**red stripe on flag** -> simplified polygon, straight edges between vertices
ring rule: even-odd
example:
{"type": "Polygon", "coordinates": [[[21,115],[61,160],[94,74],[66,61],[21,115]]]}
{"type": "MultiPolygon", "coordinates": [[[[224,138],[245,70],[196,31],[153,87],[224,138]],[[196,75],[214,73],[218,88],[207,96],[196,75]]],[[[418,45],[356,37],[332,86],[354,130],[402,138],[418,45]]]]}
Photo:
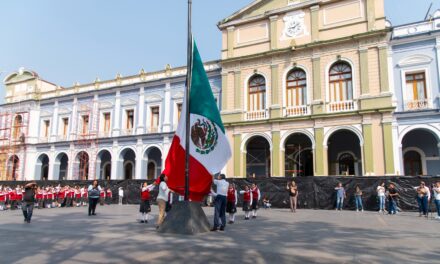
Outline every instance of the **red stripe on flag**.
{"type": "MultiPolygon", "coordinates": [[[[163,172],[168,178],[167,186],[180,195],[184,195],[185,185],[185,150],[181,145],[179,136],[174,136],[165,164],[165,169],[163,172]]],[[[189,172],[190,176],[189,182],[190,188],[189,187],[190,193],[189,198],[193,201],[202,201],[206,195],[210,193],[213,177],[199,161],[190,155],[190,160],[189,164],[190,170],[189,172]]]]}

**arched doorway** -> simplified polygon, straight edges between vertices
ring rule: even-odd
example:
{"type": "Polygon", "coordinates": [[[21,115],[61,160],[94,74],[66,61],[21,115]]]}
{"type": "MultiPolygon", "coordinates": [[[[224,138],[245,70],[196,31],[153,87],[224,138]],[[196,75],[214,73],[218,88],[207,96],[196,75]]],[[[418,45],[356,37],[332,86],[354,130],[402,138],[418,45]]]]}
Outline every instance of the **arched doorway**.
{"type": "Polygon", "coordinates": [[[19,173],[19,163],[20,161],[17,155],[14,155],[9,158],[7,166],[7,178],[8,180],[12,180],[14,181],[18,179],[19,173]]]}
{"type": "Polygon", "coordinates": [[[301,133],[295,133],[290,135],[287,139],[285,143],[285,176],[314,176],[313,155],[312,142],[309,137],[301,133]]]}
{"type": "Polygon", "coordinates": [[[111,178],[111,164],[112,160],[111,153],[107,150],[103,150],[98,153],[96,165],[97,165],[97,174],[100,180],[101,179],[110,180],[111,178]]]}
{"type": "Polygon", "coordinates": [[[77,166],[76,167],[76,171],[73,176],[80,180],[88,180],[89,176],[89,156],[87,152],[83,151],[82,151],[77,154],[76,159],[77,166]]]}
{"type": "Polygon", "coordinates": [[[48,155],[44,154],[41,154],[37,159],[35,171],[35,179],[40,180],[48,180],[49,164],[49,159],[48,155]]]}
{"type": "Polygon", "coordinates": [[[362,155],[359,136],[352,131],[347,129],[343,129],[335,131],[331,134],[327,142],[328,150],[328,161],[329,175],[343,175],[362,176],[362,155]]]}
{"type": "Polygon", "coordinates": [[[260,136],[254,136],[247,142],[246,149],[247,152],[246,157],[246,173],[247,177],[254,178],[263,178],[271,176],[271,160],[270,145],[268,141],[264,137],[260,136]]]}
{"type": "Polygon", "coordinates": [[[405,135],[402,140],[403,167],[405,175],[409,176],[430,175],[438,175],[440,170],[439,141],[434,132],[426,129],[414,129],[405,135]]]}
{"type": "Polygon", "coordinates": [[[162,170],[162,153],[160,149],[156,147],[150,147],[145,151],[144,158],[147,164],[146,178],[149,179],[153,179],[158,178],[162,170]]]}
{"type": "Polygon", "coordinates": [[[53,174],[55,179],[62,180],[67,180],[68,170],[68,165],[69,159],[66,153],[59,153],[55,159],[54,166],[54,170],[53,174]]]}
{"type": "Polygon", "coordinates": [[[127,148],[122,151],[121,150],[120,159],[122,160],[122,164],[123,168],[122,173],[124,177],[124,179],[135,179],[135,172],[136,156],[135,152],[130,148],[127,148]]]}

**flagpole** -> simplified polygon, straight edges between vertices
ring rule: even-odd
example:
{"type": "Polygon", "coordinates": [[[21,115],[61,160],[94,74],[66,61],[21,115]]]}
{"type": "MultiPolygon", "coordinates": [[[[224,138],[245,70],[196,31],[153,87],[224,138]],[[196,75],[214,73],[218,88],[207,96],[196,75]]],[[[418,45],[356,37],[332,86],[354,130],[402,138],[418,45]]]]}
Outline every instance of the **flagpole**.
{"type": "Polygon", "coordinates": [[[186,108],[186,117],[185,132],[186,130],[185,137],[185,185],[184,200],[187,201],[189,200],[189,172],[190,146],[189,142],[190,130],[190,95],[192,75],[192,64],[193,59],[192,58],[193,54],[192,49],[193,45],[192,36],[192,0],[188,0],[188,27],[187,60],[187,71],[186,100],[185,104],[186,108]]]}

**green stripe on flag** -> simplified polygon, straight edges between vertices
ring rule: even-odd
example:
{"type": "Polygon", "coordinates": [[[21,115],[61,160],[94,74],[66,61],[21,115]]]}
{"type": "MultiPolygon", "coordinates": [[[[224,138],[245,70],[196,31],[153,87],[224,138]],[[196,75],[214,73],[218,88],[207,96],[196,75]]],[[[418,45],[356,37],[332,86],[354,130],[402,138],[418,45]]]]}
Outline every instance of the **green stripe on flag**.
{"type": "Polygon", "coordinates": [[[190,113],[197,114],[203,116],[207,118],[219,126],[223,133],[226,133],[221,119],[220,113],[215,100],[206,72],[195,42],[194,41],[193,58],[193,66],[191,87],[190,96],[190,113]]]}

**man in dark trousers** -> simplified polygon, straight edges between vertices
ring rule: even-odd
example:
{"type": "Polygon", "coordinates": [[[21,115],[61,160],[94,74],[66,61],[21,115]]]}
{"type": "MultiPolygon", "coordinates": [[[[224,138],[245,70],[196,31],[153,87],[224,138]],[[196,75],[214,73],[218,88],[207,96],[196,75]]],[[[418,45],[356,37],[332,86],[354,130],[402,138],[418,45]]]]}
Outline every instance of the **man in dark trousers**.
{"type": "Polygon", "coordinates": [[[216,231],[220,228],[220,231],[224,231],[226,223],[226,205],[227,199],[226,201],[229,185],[229,183],[225,180],[226,176],[224,174],[220,174],[217,179],[214,179],[214,183],[217,187],[216,197],[214,202],[215,208],[214,221],[214,225],[211,231],[216,231]],[[221,220],[221,224],[220,225],[219,220],[221,220]]]}
{"type": "Polygon", "coordinates": [[[23,200],[22,208],[25,222],[30,223],[31,221],[35,199],[35,192],[37,185],[35,182],[31,182],[33,183],[29,183],[24,187],[25,191],[24,195],[23,200]]]}

